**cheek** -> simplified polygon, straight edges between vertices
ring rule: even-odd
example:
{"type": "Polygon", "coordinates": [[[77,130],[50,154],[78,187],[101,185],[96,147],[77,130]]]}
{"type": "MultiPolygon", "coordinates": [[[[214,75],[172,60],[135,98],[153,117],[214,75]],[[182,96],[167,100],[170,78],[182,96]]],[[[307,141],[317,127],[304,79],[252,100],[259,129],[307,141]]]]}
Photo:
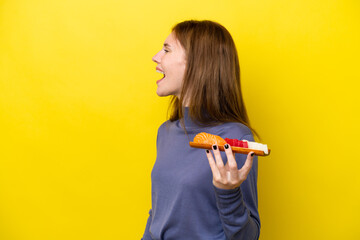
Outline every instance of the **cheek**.
{"type": "Polygon", "coordinates": [[[180,88],[181,87],[184,81],[185,71],[185,66],[181,66],[179,69],[178,73],[177,74],[177,84],[180,88]]]}
{"type": "Polygon", "coordinates": [[[184,63],[181,67],[181,73],[182,77],[184,77],[186,69],[186,65],[184,63]]]}
{"type": "Polygon", "coordinates": [[[183,61],[179,62],[178,61],[177,67],[178,65],[177,69],[178,67],[178,73],[181,73],[179,74],[184,75],[186,67],[186,63],[183,61]]]}

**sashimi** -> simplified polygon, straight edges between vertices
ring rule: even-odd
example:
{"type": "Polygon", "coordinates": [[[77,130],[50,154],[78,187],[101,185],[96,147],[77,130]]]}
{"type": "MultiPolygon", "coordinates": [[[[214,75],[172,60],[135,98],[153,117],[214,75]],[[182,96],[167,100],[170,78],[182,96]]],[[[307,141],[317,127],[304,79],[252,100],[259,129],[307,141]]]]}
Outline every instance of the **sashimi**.
{"type": "Polygon", "coordinates": [[[270,154],[270,149],[268,149],[267,145],[259,143],[246,140],[231,139],[227,138],[224,139],[219,136],[203,132],[201,132],[195,136],[193,142],[189,142],[191,147],[200,148],[211,149],[214,144],[218,145],[220,150],[224,152],[224,145],[229,143],[234,153],[241,153],[245,154],[252,151],[257,155],[262,156],[266,156],[270,154]]]}
{"type": "Polygon", "coordinates": [[[193,141],[197,143],[209,144],[213,145],[215,144],[221,146],[225,145],[227,143],[224,139],[219,136],[203,132],[197,134],[194,139],[193,141]]]}

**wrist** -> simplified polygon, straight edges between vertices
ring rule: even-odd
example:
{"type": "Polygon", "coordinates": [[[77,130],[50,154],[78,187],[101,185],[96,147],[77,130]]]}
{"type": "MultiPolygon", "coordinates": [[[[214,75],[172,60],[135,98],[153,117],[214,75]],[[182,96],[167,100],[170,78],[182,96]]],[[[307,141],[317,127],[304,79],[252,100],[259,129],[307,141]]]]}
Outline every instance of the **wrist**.
{"type": "Polygon", "coordinates": [[[238,194],[241,190],[240,191],[240,186],[239,186],[235,188],[231,188],[227,189],[215,186],[214,184],[213,187],[213,188],[215,192],[219,195],[223,195],[238,194]]]}

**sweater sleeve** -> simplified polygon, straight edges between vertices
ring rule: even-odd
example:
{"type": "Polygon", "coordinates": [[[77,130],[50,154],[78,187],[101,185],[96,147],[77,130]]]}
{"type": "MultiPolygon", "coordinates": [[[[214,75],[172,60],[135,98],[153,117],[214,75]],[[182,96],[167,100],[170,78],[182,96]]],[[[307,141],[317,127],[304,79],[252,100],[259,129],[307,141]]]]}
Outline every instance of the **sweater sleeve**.
{"type": "MultiPolygon", "coordinates": [[[[257,156],[254,156],[252,168],[246,180],[238,188],[229,190],[225,189],[214,188],[218,210],[226,237],[231,240],[255,240],[259,238],[260,232],[260,220],[258,211],[257,188],[257,173],[258,163],[257,156]]],[[[247,156],[246,154],[236,154],[236,160],[239,169],[242,167],[246,160],[247,156]]],[[[253,142],[253,138],[250,134],[242,138],[253,142]]]]}
{"type": "Polygon", "coordinates": [[[150,234],[150,231],[149,231],[152,218],[152,210],[150,210],[149,213],[149,215],[146,226],[145,231],[141,240],[152,240],[152,238],[150,234]]]}

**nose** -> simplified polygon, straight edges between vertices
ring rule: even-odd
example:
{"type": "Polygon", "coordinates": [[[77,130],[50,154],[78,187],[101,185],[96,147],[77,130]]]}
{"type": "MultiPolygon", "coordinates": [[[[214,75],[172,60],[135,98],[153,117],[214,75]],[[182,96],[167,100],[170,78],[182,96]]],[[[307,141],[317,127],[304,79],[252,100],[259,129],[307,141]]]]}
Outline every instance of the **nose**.
{"type": "Polygon", "coordinates": [[[161,60],[160,53],[161,52],[160,50],[157,54],[152,57],[152,61],[154,61],[156,63],[160,63],[160,58],[161,60]]]}

